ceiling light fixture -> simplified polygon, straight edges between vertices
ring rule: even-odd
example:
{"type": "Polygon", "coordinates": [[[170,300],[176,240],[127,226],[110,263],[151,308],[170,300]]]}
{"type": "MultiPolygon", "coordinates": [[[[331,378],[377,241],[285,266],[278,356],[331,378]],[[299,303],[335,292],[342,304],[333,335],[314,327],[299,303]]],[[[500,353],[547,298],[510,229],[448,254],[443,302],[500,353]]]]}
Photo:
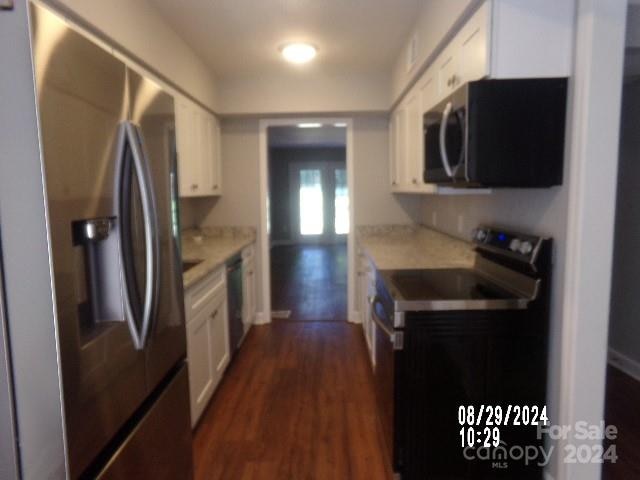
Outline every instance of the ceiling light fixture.
{"type": "Polygon", "coordinates": [[[321,123],[309,122],[305,123],[301,123],[297,124],[298,128],[319,128],[323,125],[321,123]]]}
{"type": "Polygon", "coordinates": [[[337,128],[345,128],[347,125],[347,123],[342,122],[338,122],[333,124],[333,126],[337,128]]]}
{"type": "Polygon", "coordinates": [[[317,48],[311,44],[303,43],[292,43],[281,47],[280,51],[285,59],[290,62],[300,64],[307,63],[315,57],[317,53],[317,48]]]}

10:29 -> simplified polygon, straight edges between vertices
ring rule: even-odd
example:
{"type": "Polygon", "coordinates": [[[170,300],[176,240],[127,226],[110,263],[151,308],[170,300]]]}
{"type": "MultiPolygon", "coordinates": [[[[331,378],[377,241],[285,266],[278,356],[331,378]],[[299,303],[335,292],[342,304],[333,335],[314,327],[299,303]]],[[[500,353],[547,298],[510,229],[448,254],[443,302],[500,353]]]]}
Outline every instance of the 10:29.
{"type": "Polygon", "coordinates": [[[500,430],[496,427],[491,428],[487,427],[481,430],[477,430],[470,426],[468,427],[463,427],[459,432],[461,439],[461,444],[462,448],[469,447],[469,448],[480,447],[490,448],[491,446],[498,447],[500,443],[500,430]]]}

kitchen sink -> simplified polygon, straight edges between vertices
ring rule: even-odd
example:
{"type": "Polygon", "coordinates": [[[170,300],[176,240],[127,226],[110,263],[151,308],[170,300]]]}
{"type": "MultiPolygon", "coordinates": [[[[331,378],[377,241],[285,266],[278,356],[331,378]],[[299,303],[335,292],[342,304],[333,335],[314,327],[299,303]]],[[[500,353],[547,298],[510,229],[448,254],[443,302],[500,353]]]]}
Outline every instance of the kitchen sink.
{"type": "Polygon", "coordinates": [[[182,272],[184,273],[191,269],[192,268],[198,265],[203,261],[201,260],[183,260],[182,265],[182,272]]]}

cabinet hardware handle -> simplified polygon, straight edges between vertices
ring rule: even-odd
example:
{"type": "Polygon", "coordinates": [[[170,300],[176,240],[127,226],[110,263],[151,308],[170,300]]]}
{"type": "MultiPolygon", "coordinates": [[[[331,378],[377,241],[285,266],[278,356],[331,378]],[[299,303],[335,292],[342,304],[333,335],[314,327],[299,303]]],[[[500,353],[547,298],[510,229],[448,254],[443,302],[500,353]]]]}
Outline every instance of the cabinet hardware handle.
{"type": "Polygon", "coordinates": [[[212,318],[212,319],[216,317],[218,313],[218,309],[216,309],[212,314],[211,312],[210,318],[212,318]]]}
{"type": "Polygon", "coordinates": [[[198,185],[196,184],[192,184],[191,187],[192,190],[196,190],[198,187],[198,185]]]}
{"type": "Polygon", "coordinates": [[[218,188],[218,185],[214,185],[213,188],[215,190],[219,189],[218,188]]]}
{"type": "Polygon", "coordinates": [[[415,178],[412,180],[413,184],[417,184],[417,179],[415,178]]]}

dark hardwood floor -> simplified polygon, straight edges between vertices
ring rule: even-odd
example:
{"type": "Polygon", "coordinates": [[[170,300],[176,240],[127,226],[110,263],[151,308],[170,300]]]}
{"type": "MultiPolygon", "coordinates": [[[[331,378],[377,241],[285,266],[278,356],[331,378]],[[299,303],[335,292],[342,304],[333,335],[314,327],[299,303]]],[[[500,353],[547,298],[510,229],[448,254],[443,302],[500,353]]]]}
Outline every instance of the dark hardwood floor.
{"type": "Polygon", "coordinates": [[[291,320],[334,321],[342,321],[347,319],[347,248],[345,244],[335,245],[311,245],[277,246],[271,249],[272,310],[291,310],[291,320]]]}
{"type": "Polygon", "coordinates": [[[618,429],[618,437],[615,442],[618,458],[616,463],[604,463],[602,480],[625,480],[640,479],[640,382],[613,367],[609,366],[607,372],[607,379],[605,417],[607,425],[615,425],[618,429]]]}
{"type": "Polygon", "coordinates": [[[360,326],[342,322],[293,322],[278,320],[271,324],[253,327],[213,398],[195,433],[194,444],[196,479],[255,480],[379,480],[391,478],[391,474],[383,459],[383,443],[377,418],[372,375],[360,326]]]}

